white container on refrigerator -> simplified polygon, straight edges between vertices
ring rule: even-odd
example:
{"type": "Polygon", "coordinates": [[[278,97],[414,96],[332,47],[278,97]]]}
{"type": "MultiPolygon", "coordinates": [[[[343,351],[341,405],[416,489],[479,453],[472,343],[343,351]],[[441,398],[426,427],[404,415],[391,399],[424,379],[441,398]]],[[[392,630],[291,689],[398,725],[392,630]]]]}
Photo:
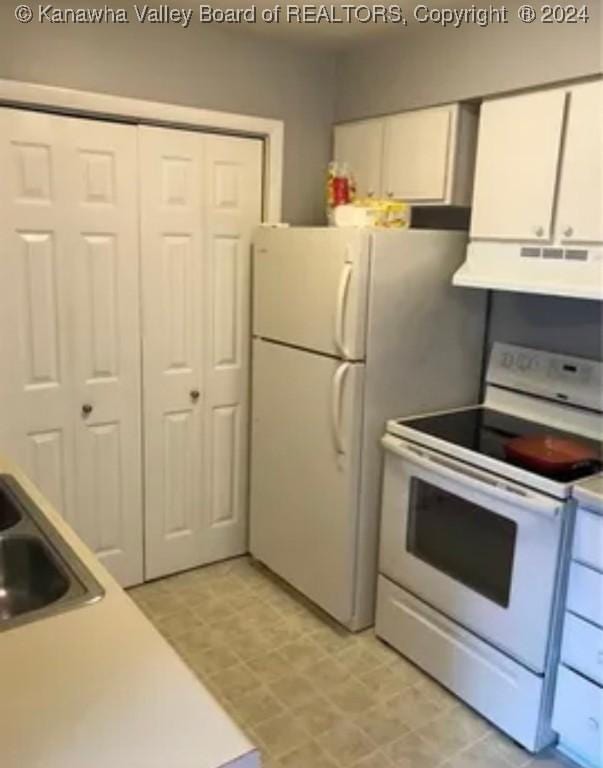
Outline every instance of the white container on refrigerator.
{"type": "Polygon", "coordinates": [[[254,287],[250,553],[352,631],[372,625],[374,616],[381,468],[380,438],[387,417],[394,413],[410,414],[476,402],[480,378],[486,300],[480,293],[454,288],[450,282],[464,255],[466,237],[460,232],[308,228],[261,228],[256,235],[254,249],[254,287]]]}

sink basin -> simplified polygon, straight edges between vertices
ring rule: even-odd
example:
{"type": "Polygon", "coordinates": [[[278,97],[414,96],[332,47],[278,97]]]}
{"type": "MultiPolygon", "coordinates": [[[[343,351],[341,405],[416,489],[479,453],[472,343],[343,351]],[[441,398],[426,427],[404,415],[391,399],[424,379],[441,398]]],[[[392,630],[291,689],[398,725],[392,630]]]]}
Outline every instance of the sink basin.
{"type": "Polygon", "coordinates": [[[31,536],[14,536],[0,541],[0,620],[7,620],[24,613],[40,609],[55,602],[65,595],[69,588],[69,581],[52,557],[49,550],[42,542],[31,536]]]}
{"type": "Polygon", "coordinates": [[[32,499],[12,475],[0,474],[0,632],[28,622],[35,621],[94,602],[102,598],[105,592],[93,575],[61,537],[32,499]]]}
{"type": "Polygon", "coordinates": [[[21,519],[21,515],[8,494],[5,489],[0,487],[0,531],[3,531],[16,525],[21,519]]]}

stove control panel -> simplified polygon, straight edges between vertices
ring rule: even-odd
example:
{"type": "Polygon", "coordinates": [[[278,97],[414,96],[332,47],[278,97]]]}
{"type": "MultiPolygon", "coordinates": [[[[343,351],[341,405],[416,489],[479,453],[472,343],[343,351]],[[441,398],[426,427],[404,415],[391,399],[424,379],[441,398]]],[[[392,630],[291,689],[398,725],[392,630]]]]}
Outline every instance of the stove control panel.
{"type": "Polygon", "coordinates": [[[489,362],[486,378],[487,383],[524,393],[591,409],[603,413],[603,362],[552,353],[496,342],[493,346],[489,362]]]}

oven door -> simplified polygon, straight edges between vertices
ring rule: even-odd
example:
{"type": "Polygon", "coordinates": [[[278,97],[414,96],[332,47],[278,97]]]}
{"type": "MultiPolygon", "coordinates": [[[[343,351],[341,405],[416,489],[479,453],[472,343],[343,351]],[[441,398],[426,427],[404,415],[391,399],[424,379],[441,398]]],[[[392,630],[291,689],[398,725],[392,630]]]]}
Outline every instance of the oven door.
{"type": "Polygon", "coordinates": [[[386,449],[382,517],[380,572],[447,616],[538,673],[544,672],[558,574],[559,558],[564,528],[563,502],[514,484],[489,473],[387,434],[382,440],[386,449]]]}

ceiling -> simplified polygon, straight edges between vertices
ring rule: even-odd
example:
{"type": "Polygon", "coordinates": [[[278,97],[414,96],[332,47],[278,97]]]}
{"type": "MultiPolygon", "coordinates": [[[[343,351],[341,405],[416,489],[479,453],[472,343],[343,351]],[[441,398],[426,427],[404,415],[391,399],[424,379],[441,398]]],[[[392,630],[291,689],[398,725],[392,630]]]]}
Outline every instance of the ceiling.
{"type": "MultiPolygon", "coordinates": [[[[219,9],[247,9],[255,5],[257,23],[225,24],[224,26],[253,34],[269,35],[273,39],[298,43],[324,48],[341,48],[360,41],[372,40],[384,35],[403,34],[404,28],[398,23],[386,23],[378,21],[363,22],[358,20],[348,21],[348,15],[354,15],[349,6],[354,6],[359,14],[364,14],[363,19],[369,14],[368,8],[390,6],[390,0],[358,2],[350,0],[339,0],[324,4],[307,0],[300,0],[296,3],[279,0],[278,4],[281,8],[281,20],[277,23],[266,23],[260,19],[262,9],[274,9],[276,0],[258,0],[252,3],[233,0],[206,0],[204,4],[219,9]],[[333,9],[329,12],[337,16],[341,23],[331,23],[322,19],[319,23],[301,23],[293,17],[289,20],[285,19],[287,6],[303,6],[304,4],[316,8],[333,9]]],[[[418,0],[398,0],[396,7],[400,8],[407,19],[409,28],[414,24],[413,11],[418,4],[418,0]]],[[[427,5],[431,8],[443,7],[470,6],[465,0],[431,0],[427,5]]],[[[191,7],[197,12],[199,2],[182,2],[174,4],[180,7],[191,7]]]]}

